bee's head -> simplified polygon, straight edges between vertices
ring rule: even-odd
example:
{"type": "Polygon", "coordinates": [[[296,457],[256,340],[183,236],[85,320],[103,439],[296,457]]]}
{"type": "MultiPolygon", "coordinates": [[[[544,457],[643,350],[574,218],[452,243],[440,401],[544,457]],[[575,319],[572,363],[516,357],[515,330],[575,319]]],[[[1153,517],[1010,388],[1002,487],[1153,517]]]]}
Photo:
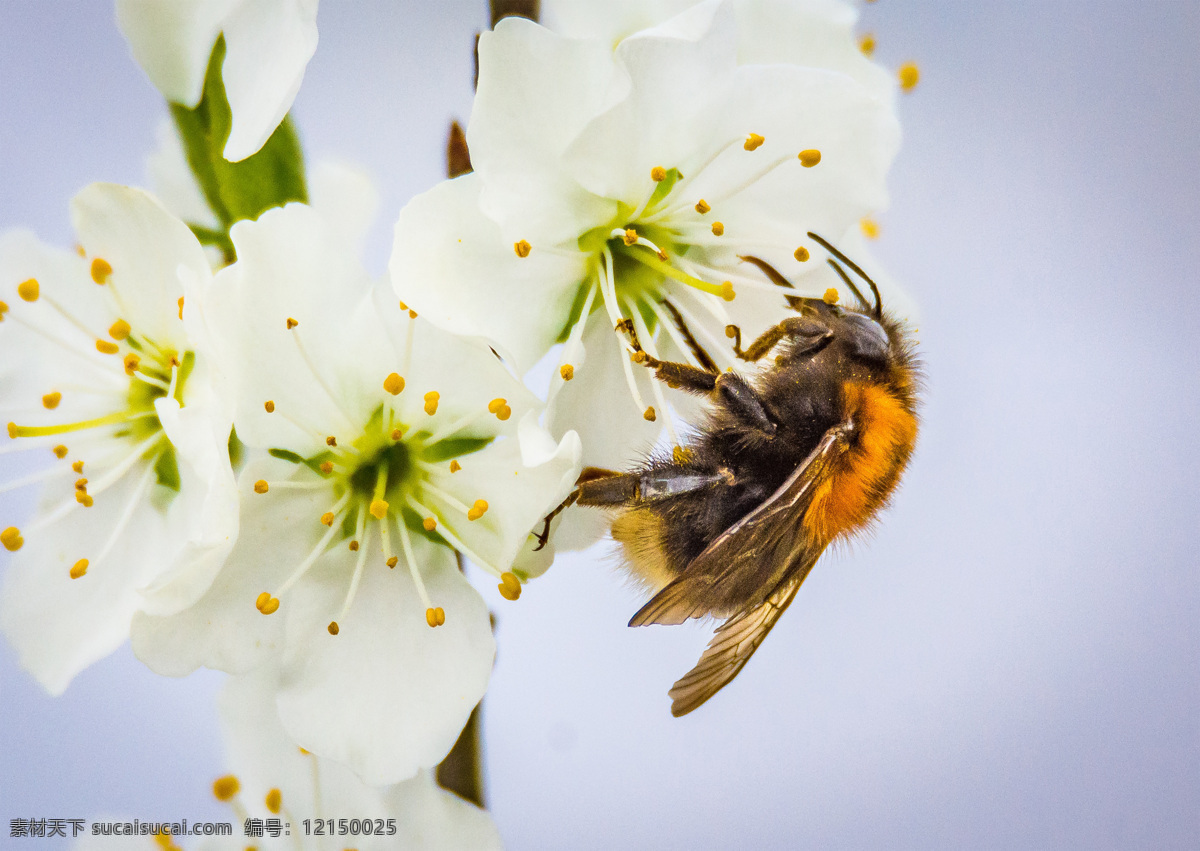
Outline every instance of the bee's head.
{"type": "Polygon", "coordinates": [[[879,365],[887,364],[892,346],[890,336],[881,319],[876,318],[873,310],[848,308],[819,299],[809,298],[795,298],[795,306],[801,315],[812,321],[815,326],[820,326],[826,345],[843,352],[857,359],[879,365]]]}

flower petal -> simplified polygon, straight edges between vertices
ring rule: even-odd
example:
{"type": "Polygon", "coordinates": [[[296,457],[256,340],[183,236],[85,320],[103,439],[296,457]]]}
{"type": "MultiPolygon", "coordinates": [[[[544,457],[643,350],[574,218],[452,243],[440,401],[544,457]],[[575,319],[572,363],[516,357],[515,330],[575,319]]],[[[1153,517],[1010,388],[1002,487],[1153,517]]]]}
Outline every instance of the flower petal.
{"type": "Polygon", "coordinates": [[[224,19],[240,0],[207,0],[203,2],[162,2],[158,0],[116,0],[116,14],[118,26],[128,42],[134,58],[167,100],[195,108],[201,99],[205,74],[210,56],[224,19]]]}

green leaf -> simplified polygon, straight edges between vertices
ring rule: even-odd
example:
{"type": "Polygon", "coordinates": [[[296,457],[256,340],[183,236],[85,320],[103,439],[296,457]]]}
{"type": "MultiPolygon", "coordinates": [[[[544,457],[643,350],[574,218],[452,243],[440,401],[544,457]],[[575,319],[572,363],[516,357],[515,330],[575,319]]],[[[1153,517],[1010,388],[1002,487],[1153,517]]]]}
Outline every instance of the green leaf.
{"type": "Polygon", "coordinates": [[[202,100],[194,109],[172,103],[170,108],[190,167],[209,205],[223,226],[223,233],[193,226],[193,231],[203,241],[217,245],[231,258],[233,248],[227,237],[228,229],[237,221],[257,218],[265,210],[293,201],[308,202],[302,151],[292,123],[286,118],[257,153],[237,163],[225,161],[222,153],[231,129],[231,112],[221,75],[226,46],[222,35],[216,42],[207,69],[202,100]]]}

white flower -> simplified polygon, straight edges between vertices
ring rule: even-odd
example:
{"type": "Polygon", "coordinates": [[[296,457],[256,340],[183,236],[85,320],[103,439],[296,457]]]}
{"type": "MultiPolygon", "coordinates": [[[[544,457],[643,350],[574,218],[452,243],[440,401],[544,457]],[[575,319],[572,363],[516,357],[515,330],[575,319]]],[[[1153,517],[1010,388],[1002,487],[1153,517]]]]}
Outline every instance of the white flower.
{"type": "Polygon", "coordinates": [[[558,341],[565,342],[551,389],[556,430],[578,428],[591,465],[624,467],[652,443],[661,417],[666,395],[647,370],[629,363],[629,340],[613,326],[628,317],[651,356],[699,363],[687,334],[723,369],[734,361],[725,326],[736,321],[752,339],[777,321],[786,309],[781,290],[741,256],[754,256],[770,263],[807,295],[840,284],[808,231],[838,242],[867,214],[885,204],[884,177],[899,138],[891,101],[843,72],[794,64],[739,64],[737,20],[731,4],[704,3],[654,29],[638,32],[619,42],[569,39],[524,20],[507,19],[480,40],[480,83],[467,135],[476,172],[440,185],[406,206],[397,222],[391,269],[396,290],[436,324],[486,339],[523,371],[558,341]]]}
{"type": "Polygon", "coordinates": [[[238,673],[275,659],[283,667],[277,700],[284,725],[299,745],[351,766],[369,783],[395,782],[441,760],[487,686],[494,650],[487,607],[456,567],[455,549],[499,579],[508,596],[518,596],[521,581],[545,568],[549,560],[532,558],[530,531],[573,486],[580,450],[574,434],[556,444],[536,425],[536,401],[488,349],[439,331],[400,307],[389,289],[374,286],[355,258],[313,209],[296,203],[235,226],[231,233],[240,260],[216,275],[209,291],[195,296],[228,374],[237,380],[235,430],[247,446],[271,453],[248,464],[241,477],[243,534],[208,594],[189,610],[168,618],[140,617],[134,627],[134,649],[155,671],[179,675],[203,665],[238,673]]]}
{"type": "Polygon", "coordinates": [[[192,312],[183,308],[181,274],[202,281],[209,273],[202,249],[186,227],[143,192],[126,187],[96,184],[82,191],[71,204],[80,253],[51,249],[26,232],[9,233],[0,242],[0,401],[7,415],[9,443],[0,452],[37,452],[54,461],[49,469],[1,485],[6,490],[44,480],[39,512],[29,525],[1,521],[3,546],[15,553],[5,579],[0,624],[25,665],[51,693],[60,693],[78,671],[112,651],[128,636],[131,618],[137,609],[167,614],[191,604],[204,592],[236,537],[237,497],[227,451],[232,413],[211,387],[209,364],[195,353],[192,312]]]}
{"type": "Polygon", "coordinates": [[[223,33],[227,47],[221,75],[232,114],[232,128],[224,150],[225,159],[239,162],[258,151],[285,117],[301,85],[305,69],[317,46],[317,0],[116,0],[117,21],[137,62],[168,100],[192,108],[201,100],[206,69],[217,37],[223,33]]]}

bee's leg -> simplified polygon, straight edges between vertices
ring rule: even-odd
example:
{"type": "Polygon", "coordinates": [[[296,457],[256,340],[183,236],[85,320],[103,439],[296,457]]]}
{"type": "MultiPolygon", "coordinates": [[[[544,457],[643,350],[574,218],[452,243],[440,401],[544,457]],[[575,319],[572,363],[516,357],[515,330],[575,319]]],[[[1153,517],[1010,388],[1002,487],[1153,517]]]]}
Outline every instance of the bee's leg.
{"type": "Polygon", "coordinates": [[[775,434],[777,425],[769,416],[757,393],[741,376],[733,372],[720,374],[716,382],[716,395],[726,408],[744,421],[770,436],[775,434]]]}
{"type": "Polygon", "coordinates": [[[650,356],[641,346],[631,320],[624,318],[616,326],[616,330],[626,333],[634,350],[632,357],[634,361],[654,370],[656,377],[665,382],[671,387],[701,394],[709,393],[715,388],[718,374],[681,363],[662,361],[650,356]]]}
{"type": "Polygon", "coordinates": [[[566,509],[577,502],[587,505],[602,505],[619,504],[629,497],[612,501],[592,501],[598,499],[602,499],[609,490],[618,495],[631,486],[622,480],[633,479],[633,496],[636,497],[636,474],[626,474],[594,467],[586,467],[581,472],[577,480],[577,487],[563,502],[544,518],[543,530],[537,534],[538,544],[533,551],[541,550],[548,542],[551,521],[566,509]],[[615,486],[603,484],[617,481],[615,486]]]}
{"type": "Polygon", "coordinates": [[[726,325],[726,335],[734,340],[734,353],[740,359],[756,362],[769,353],[778,342],[786,337],[803,338],[806,342],[806,350],[815,351],[832,339],[832,331],[823,324],[808,317],[789,317],[766,331],[750,344],[749,348],[743,350],[741,346],[741,329],[735,325],[726,325]]]}

